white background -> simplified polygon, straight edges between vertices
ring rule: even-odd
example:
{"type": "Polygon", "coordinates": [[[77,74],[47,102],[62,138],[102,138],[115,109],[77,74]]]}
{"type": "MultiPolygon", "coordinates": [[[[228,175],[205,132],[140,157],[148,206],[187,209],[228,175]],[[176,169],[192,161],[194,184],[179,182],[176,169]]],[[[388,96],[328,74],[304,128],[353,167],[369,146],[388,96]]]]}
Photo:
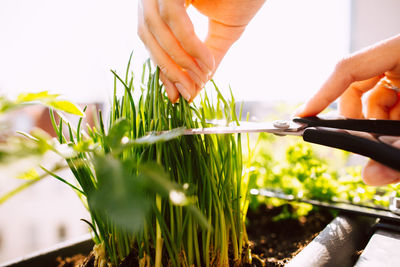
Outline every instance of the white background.
{"type": "MultiPolygon", "coordinates": [[[[109,70],[114,69],[124,72],[129,53],[133,50],[135,57],[135,65],[138,71],[142,63],[147,57],[146,51],[136,35],[137,1],[133,0],[73,0],[69,1],[51,0],[1,0],[0,5],[0,91],[8,94],[20,92],[48,90],[63,94],[69,99],[81,102],[107,101],[112,91],[112,76],[109,70]]],[[[269,0],[251,23],[239,42],[234,45],[224,60],[215,76],[215,81],[225,89],[230,84],[238,100],[253,100],[268,101],[285,100],[297,103],[305,100],[317,89],[336,62],[349,51],[349,42],[350,4],[348,0],[269,0]]],[[[200,35],[204,36],[207,22],[191,9],[190,10],[200,35]]]]}

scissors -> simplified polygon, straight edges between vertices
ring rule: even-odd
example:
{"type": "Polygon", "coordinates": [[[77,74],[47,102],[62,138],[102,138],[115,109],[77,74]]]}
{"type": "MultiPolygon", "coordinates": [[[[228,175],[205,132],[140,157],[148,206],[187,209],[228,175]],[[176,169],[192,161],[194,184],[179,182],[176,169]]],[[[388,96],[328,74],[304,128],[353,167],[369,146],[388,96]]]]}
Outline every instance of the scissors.
{"type": "Polygon", "coordinates": [[[393,169],[400,171],[400,150],[391,145],[391,142],[400,138],[400,121],[392,120],[336,118],[332,119],[315,116],[311,117],[297,118],[290,120],[283,120],[271,122],[245,122],[238,126],[218,126],[206,128],[185,129],[182,135],[216,134],[249,133],[265,132],[283,136],[287,135],[302,136],[304,141],[344,150],[368,157],[393,169]]]}

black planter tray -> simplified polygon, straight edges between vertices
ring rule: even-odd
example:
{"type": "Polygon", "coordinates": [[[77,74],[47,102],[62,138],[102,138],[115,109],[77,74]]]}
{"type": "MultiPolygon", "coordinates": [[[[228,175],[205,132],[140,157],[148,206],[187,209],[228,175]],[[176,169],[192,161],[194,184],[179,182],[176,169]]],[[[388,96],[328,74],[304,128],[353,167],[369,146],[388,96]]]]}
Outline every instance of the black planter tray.
{"type": "MultiPolygon", "coordinates": [[[[339,266],[344,267],[349,266],[353,266],[355,253],[360,249],[364,248],[370,237],[376,220],[366,217],[350,215],[340,215],[325,227],[323,231],[295,257],[289,262],[287,266],[325,266],[339,266]]],[[[16,267],[57,266],[57,257],[69,257],[80,253],[85,255],[89,254],[92,249],[94,244],[90,235],[85,235],[78,239],[61,243],[50,249],[42,251],[8,262],[0,264],[0,267],[16,267]]]]}
{"type": "Polygon", "coordinates": [[[39,251],[21,258],[0,264],[0,267],[39,267],[37,266],[45,267],[49,266],[53,267],[58,265],[57,256],[63,258],[72,256],[80,253],[84,255],[89,254],[92,249],[94,245],[90,234],[88,234],[75,239],[71,240],[60,243],[46,250],[39,251]]]}

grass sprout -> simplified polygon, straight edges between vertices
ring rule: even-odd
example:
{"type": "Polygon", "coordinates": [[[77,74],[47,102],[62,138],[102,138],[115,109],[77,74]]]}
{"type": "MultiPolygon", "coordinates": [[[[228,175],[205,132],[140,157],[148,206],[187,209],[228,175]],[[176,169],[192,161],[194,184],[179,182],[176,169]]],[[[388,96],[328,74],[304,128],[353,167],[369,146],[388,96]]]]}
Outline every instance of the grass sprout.
{"type": "Polygon", "coordinates": [[[189,104],[181,97],[178,104],[174,104],[169,101],[159,81],[159,68],[153,71],[149,60],[144,64],[140,88],[134,88],[133,75],[130,71],[131,55],[124,79],[114,71],[114,94],[110,113],[107,121],[99,111],[97,127],[87,128],[87,134],[82,132],[81,121],[75,130],[61,118],[59,123],[53,122],[60,143],[75,149],[76,155],[65,160],[76,178],[76,185],[69,184],[85,201],[92,219],[87,222],[93,230],[97,248],[105,258],[95,260],[99,263],[106,261],[115,267],[130,254],[137,259],[139,266],[224,266],[241,264],[247,242],[245,219],[248,204],[247,197],[248,193],[247,178],[243,174],[241,134],[181,136],[184,128],[208,127],[207,121],[215,119],[238,123],[234,97],[227,101],[213,82],[217,98],[213,101],[205,91],[201,96],[198,104],[189,104]],[[63,128],[67,127],[69,136],[65,136],[63,128]],[[161,135],[155,134],[164,131],[161,135]]]}

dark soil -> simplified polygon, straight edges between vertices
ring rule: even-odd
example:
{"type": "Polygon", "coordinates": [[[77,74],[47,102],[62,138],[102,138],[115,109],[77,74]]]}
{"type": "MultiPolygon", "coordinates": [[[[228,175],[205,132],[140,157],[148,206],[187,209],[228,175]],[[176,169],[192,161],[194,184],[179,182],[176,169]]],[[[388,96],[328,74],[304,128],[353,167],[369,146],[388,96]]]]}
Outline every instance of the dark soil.
{"type": "MultiPolygon", "coordinates": [[[[252,254],[252,264],[246,266],[250,267],[267,266],[283,266],[306,246],[333,218],[330,212],[326,210],[313,211],[305,217],[301,217],[298,219],[286,219],[277,221],[273,218],[280,214],[284,208],[289,210],[293,207],[288,204],[278,207],[261,206],[255,211],[249,210],[248,217],[247,231],[250,242],[250,246],[252,254]]],[[[84,264],[82,257],[77,256],[59,261],[59,267],[80,266],[86,267],[93,266],[93,255],[89,255],[84,264]]],[[[137,256],[130,255],[121,263],[119,267],[128,267],[137,266],[137,256]]]]}
{"type": "Polygon", "coordinates": [[[59,257],[55,260],[58,262],[58,266],[67,267],[69,267],[82,266],[88,256],[85,256],[81,254],[77,254],[72,257],[64,258],[59,257]]]}
{"type": "Polygon", "coordinates": [[[298,219],[288,219],[276,221],[273,218],[281,213],[282,209],[286,208],[290,210],[292,206],[288,204],[280,207],[268,207],[264,205],[259,207],[256,212],[249,210],[248,215],[248,223],[247,230],[253,256],[253,262],[252,266],[283,266],[306,246],[333,218],[330,212],[326,210],[313,211],[306,216],[298,219]]]}

